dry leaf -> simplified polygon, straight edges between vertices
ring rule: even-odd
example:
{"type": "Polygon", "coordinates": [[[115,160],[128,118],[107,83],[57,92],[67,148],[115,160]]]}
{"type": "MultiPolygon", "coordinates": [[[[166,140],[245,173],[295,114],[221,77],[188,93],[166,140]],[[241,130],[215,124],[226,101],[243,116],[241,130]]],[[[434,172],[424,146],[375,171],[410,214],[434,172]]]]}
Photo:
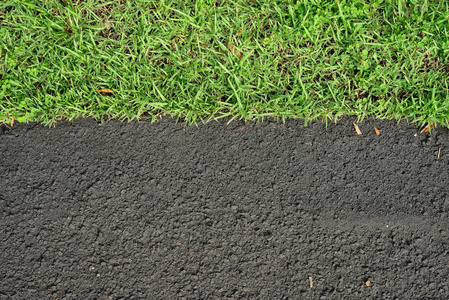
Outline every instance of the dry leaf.
{"type": "Polygon", "coordinates": [[[367,284],[365,285],[369,287],[371,284],[372,283],[368,280],[368,282],[367,280],[365,284],[367,284]]]}
{"type": "Polygon", "coordinates": [[[313,282],[312,277],[309,276],[309,283],[311,289],[313,286],[313,282]]]}
{"type": "Polygon", "coordinates": [[[11,128],[14,124],[14,117],[11,117],[10,127],[11,125],[11,128]]]}
{"type": "Polygon", "coordinates": [[[65,31],[71,35],[75,34],[74,33],[71,27],[64,26],[63,29],[64,27],[65,31]]]}
{"type": "Polygon", "coordinates": [[[243,54],[236,49],[231,43],[229,47],[229,48],[232,53],[237,55],[237,56],[240,60],[243,56],[243,54]]]}
{"type": "Polygon", "coordinates": [[[245,129],[245,125],[239,125],[241,126],[237,126],[237,127],[233,129],[233,131],[238,132],[239,131],[243,131],[245,129]]]}
{"type": "Polygon", "coordinates": [[[434,129],[435,125],[435,123],[431,123],[429,124],[428,124],[425,128],[420,131],[420,133],[427,132],[429,132],[429,126],[430,124],[430,130],[434,129]]]}
{"type": "Polygon", "coordinates": [[[358,124],[353,123],[353,124],[358,135],[362,135],[362,133],[357,125],[358,124]]]}
{"type": "Polygon", "coordinates": [[[374,127],[376,134],[376,135],[380,135],[380,131],[375,127],[374,127]]]}
{"type": "Polygon", "coordinates": [[[103,93],[113,93],[113,91],[109,89],[101,89],[99,90],[98,91],[98,92],[103,93]]]}

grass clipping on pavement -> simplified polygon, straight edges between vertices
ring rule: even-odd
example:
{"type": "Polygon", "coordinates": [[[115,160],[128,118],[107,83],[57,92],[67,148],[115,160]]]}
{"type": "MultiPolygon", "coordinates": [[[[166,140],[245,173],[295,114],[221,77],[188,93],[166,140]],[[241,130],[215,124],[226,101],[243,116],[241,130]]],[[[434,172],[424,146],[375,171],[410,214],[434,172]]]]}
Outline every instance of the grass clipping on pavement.
{"type": "Polygon", "coordinates": [[[0,4],[0,119],[7,124],[14,118],[20,122],[29,120],[52,124],[62,117],[70,120],[82,117],[132,119],[142,117],[156,118],[162,114],[185,118],[189,123],[225,117],[259,119],[267,116],[311,120],[319,118],[335,119],[343,115],[357,116],[359,120],[369,116],[380,118],[411,119],[418,123],[433,122],[449,128],[449,6],[446,1],[432,0],[421,1],[403,0],[310,0],[294,1],[260,0],[247,1],[205,0],[192,1],[168,0],[113,1],[71,0],[2,0],[0,4]]]}

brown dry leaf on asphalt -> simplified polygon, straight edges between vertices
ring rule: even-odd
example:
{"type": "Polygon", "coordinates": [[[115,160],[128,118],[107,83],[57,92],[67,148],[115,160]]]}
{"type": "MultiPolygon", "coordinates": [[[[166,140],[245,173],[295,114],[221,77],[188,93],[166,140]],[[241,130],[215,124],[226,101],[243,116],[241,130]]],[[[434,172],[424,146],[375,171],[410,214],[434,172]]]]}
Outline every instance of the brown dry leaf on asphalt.
{"type": "Polygon", "coordinates": [[[376,134],[376,135],[380,135],[380,131],[375,127],[374,127],[376,134]]]}
{"type": "Polygon", "coordinates": [[[189,250],[189,254],[190,256],[199,257],[199,255],[194,252],[195,251],[189,250]]]}
{"type": "Polygon", "coordinates": [[[103,93],[113,93],[113,91],[109,89],[101,89],[99,90],[98,91],[98,92],[103,93]]]}
{"type": "Polygon", "coordinates": [[[353,123],[353,124],[358,135],[362,135],[362,133],[357,125],[358,124],[353,123]]]}
{"type": "Polygon", "coordinates": [[[369,287],[371,284],[372,283],[368,280],[368,282],[367,280],[365,284],[367,284],[365,285],[369,287]]]}
{"type": "Polygon", "coordinates": [[[425,128],[420,131],[420,133],[427,132],[429,132],[429,126],[430,124],[430,130],[434,129],[435,125],[435,123],[431,123],[429,124],[428,124],[425,128]]]}
{"type": "Polygon", "coordinates": [[[242,131],[246,128],[245,125],[239,125],[241,126],[237,126],[237,127],[233,129],[233,131],[238,132],[238,131],[242,131]]]}
{"type": "Polygon", "coordinates": [[[11,125],[11,128],[14,124],[14,117],[11,117],[10,127],[11,125]]]}

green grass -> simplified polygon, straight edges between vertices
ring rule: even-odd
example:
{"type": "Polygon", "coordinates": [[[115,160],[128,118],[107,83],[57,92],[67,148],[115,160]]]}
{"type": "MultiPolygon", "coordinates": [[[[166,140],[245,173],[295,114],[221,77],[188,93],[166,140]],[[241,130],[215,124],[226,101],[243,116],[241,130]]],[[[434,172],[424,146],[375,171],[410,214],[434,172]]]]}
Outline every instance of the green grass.
{"type": "Polygon", "coordinates": [[[449,2],[438,0],[303,0],[299,1],[261,0],[245,1],[207,0],[189,1],[173,0],[99,1],[79,0],[2,0],[0,5],[0,119],[7,123],[12,117],[20,121],[38,121],[48,125],[63,117],[70,120],[90,116],[97,118],[118,118],[122,121],[142,117],[169,115],[186,119],[189,123],[225,117],[256,119],[268,116],[279,118],[301,118],[307,121],[319,118],[335,119],[343,115],[357,116],[358,120],[371,116],[378,118],[411,119],[418,123],[434,122],[449,128],[449,2]],[[113,94],[98,93],[103,88],[114,90],[113,94]]]}

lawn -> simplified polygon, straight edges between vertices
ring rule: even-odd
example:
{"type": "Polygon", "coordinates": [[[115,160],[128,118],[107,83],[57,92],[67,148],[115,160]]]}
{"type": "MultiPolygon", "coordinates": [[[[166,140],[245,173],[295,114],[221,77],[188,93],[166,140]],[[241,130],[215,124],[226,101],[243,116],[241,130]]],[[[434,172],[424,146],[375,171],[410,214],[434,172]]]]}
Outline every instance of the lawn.
{"type": "Polygon", "coordinates": [[[279,118],[301,118],[308,121],[320,118],[335,120],[344,115],[356,116],[360,120],[367,117],[405,119],[420,123],[433,122],[449,128],[449,2],[438,0],[303,0],[299,1],[261,0],[244,1],[210,0],[187,1],[177,0],[96,1],[82,0],[2,0],[0,4],[0,120],[9,125],[13,119],[20,122],[37,121],[50,125],[61,118],[72,119],[90,116],[101,119],[118,118],[123,121],[142,117],[156,119],[164,114],[184,118],[190,123],[227,117],[257,120],[267,116],[279,118]]]}

